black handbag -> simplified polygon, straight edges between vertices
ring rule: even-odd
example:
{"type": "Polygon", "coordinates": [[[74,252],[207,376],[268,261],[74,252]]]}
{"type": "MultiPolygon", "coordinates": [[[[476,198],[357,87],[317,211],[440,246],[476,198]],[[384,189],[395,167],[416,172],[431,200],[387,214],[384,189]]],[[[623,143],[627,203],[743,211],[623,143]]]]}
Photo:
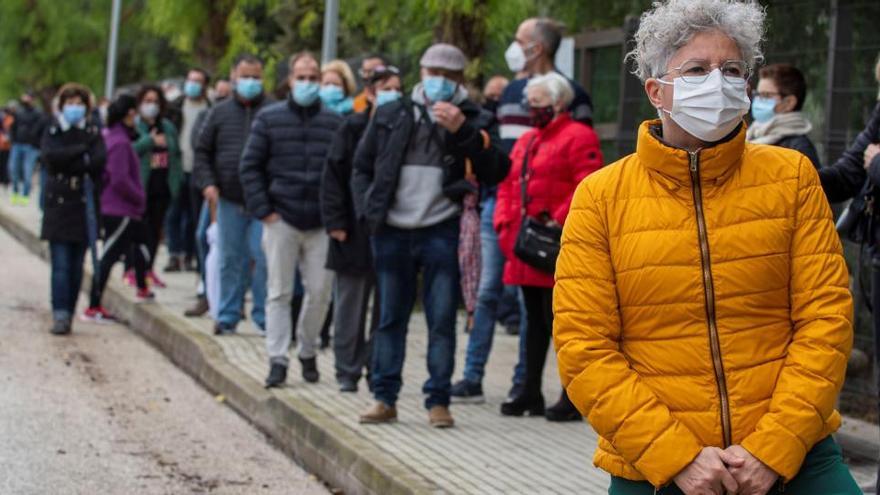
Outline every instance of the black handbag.
{"type": "Polygon", "coordinates": [[[527,193],[528,173],[528,162],[534,140],[534,135],[528,144],[523,162],[521,174],[521,181],[522,223],[514,247],[514,254],[525,263],[537,269],[551,274],[555,272],[556,263],[560,250],[562,229],[555,226],[549,226],[536,219],[527,216],[528,197],[527,193]]]}
{"type": "Polygon", "coordinates": [[[873,184],[868,180],[859,192],[841,214],[836,224],[836,229],[840,236],[854,243],[873,245],[875,241],[874,200],[873,184]]]}

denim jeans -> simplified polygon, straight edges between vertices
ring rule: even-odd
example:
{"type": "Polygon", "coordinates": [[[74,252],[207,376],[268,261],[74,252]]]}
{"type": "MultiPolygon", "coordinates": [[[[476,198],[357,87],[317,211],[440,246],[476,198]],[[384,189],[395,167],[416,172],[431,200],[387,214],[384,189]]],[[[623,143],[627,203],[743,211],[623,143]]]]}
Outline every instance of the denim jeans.
{"type": "Polygon", "coordinates": [[[208,253],[208,249],[207,230],[211,223],[211,214],[208,202],[205,199],[202,204],[198,218],[195,237],[198,259],[199,257],[199,267],[201,282],[201,287],[204,291],[206,284],[206,260],[208,253]]]}
{"type": "MultiPolygon", "coordinates": [[[[476,309],[474,315],[474,323],[469,336],[464,373],[464,379],[472,383],[482,383],[485,367],[491,350],[500,303],[505,289],[502,280],[505,258],[500,249],[497,234],[494,229],[493,222],[496,200],[494,196],[484,199],[481,214],[481,246],[482,268],[476,309]]],[[[518,363],[514,373],[514,384],[521,384],[524,379],[525,363],[524,354],[525,346],[521,344],[518,363]]],[[[521,307],[521,295],[515,299],[517,306],[521,307]]],[[[520,331],[523,332],[526,325],[521,325],[520,331]]],[[[520,322],[526,322],[523,317],[520,322]]]]}
{"type": "Polygon", "coordinates": [[[26,144],[12,144],[8,166],[10,178],[12,183],[12,190],[14,194],[20,194],[24,196],[30,196],[31,182],[35,166],[39,155],[39,151],[36,147],[26,144]]]}
{"type": "Polygon", "coordinates": [[[75,308],[81,286],[83,274],[83,262],[88,245],[84,243],[51,241],[49,244],[51,261],[51,303],[54,320],[70,320],[75,313],[75,308]]]}
{"type": "Polygon", "coordinates": [[[266,268],[266,260],[261,247],[262,225],[260,221],[248,215],[243,206],[221,198],[218,202],[217,212],[220,264],[220,298],[218,322],[235,327],[241,318],[243,300],[247,287],[247,280],[250,279],[253,302],[252,319],[260,328],[265,328],[266,317],[265,312],[267,273],[266,268]],[[249,277],[251,260],[254,262],[253,272],[249,277]]]}
{"type": "Polygon", "coordinates": [[[417,229],[399,229],[386,226],[372,240],[381,313],[380,322],[374,335],[371,375],[374,396],[379,401],[391,406],[396,403],[402,384],[401,374],[405,358],[408,323],[415,303],[420,271],[423,287],[423,303],[428,329],[428,348],[427,361],[429,376],[423,387],[426,408],[449,405],[456,340],[456,316],[460,298],[458,252],[459,218],[434,226],[417,229]]]}
{"type": "Polygon", "coordinates": [[[167,234],[167,247],[170,255],[177,256],[191,256],[195,254],[194,238],[195,220],[192,216],[192,210],[190,203],[192,198],[190,193],[191,173],[184,173],[180,188],[180,192],[172,202],[166,215],[166,223],[165,227],[167,234]]]}

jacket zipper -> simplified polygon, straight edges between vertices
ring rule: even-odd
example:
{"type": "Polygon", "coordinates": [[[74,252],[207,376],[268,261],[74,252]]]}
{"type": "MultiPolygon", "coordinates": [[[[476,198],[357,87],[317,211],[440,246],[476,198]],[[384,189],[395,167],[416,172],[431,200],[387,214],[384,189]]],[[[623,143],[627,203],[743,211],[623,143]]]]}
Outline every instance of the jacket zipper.
{"type": "Polygon", "coordinates": [[[699,151],[689,153],[690,170],[693,187],[692,188],[696,214],[701,255],[701,262],[705,295],[705,306],[708,322],[709,338],[715,376],[720,398],[722,426],[724,449],[732,445],[729,400],[721,353],[720,342],[716,321],[714,285],[711,270],[711,263],[708,236],[703,207],[702,188],[700,180],[699,161],[699,151]]]}

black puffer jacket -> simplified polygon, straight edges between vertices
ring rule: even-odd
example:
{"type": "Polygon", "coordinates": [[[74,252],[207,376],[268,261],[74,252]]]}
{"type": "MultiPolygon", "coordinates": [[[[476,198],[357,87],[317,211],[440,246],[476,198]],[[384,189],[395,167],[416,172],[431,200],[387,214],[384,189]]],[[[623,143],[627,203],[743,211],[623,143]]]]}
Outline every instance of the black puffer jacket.
{"type": "Polygon", "coordinates": [[[812,163],[817,170],[821,168],[821,162],[816,149],[812,142],[807,135],[786,136],[774,144],[778,146],[798,151],[805,155],[812,163]]]}
{"type": "Polygon", "coordinates": [[[257,218],[261,219],[273,213],[278,213],[286,223],[300,230],[318,229],[322,225],[319,200],[320,184],[325,161],[334,135],[342,120],[337,114],[322,109],[319,102],[308,108],[299,106],[289,97],[288,100],[269,105],[257,114],[241,160],[241,180],[245,195],[247,210],[257,218]]]}
{"type": "MultiPolygon", "coordinates": [[[[396,195],[400,173],[415,124],[415,103],[409,100],[400,100],[383,106],[378,109],[355,153],[352,186],[356,212],[366,220],[370,232],[375,233],[383,226],[396,195]]],[[[474,171],[481,186],[494,186],[506,177],[510,167],[509,157],[498,145],[497,122],[493,116],[468,99],[458,105],[467,120],[455,135],[442,130],[445,142],[443,194],[452,201],[460,202],[466,193],[472,189],[465,179],[466,158],[472,161],[474,171]],[[488,137],[488,147],[483,133],[488,137]]]]}
{"type": "Polygon", "coordinates": [[[832,165],[821,168],[819,174],[823,189],[830,202],[834,203],[845,201],[852,198],[865,189],[870,189],[873,184],[873,189],[880,190],[880,155],[876,156],[871,163],[867,173],[864,167],[864,152],[869,144],[880,142],[880,103],[878,103],[873,110],[865,128],[837,161],[832,165]]]}
{"type": "Polygon", "coordinates": [[[31,106],[22,105],[14,112],[14,119],[10,133],[13,144],[27,144],[39,148],[47,123],[46,117],[38,110],[31,106]]]}
{"type": "Polygon", "coordinates": [[[41,143],[43,162],[47,168],[47,173],[45,206],[41,234],[42,239],[51,241],[83,243],[87,241],[86,218],[86,207],[83,183],[84,177],[88,174],[97,184],[100,179],[106,162],[106,151],[100,131],[96,125],[89,124],[83,129],[72,127],[63,132],[60,125],[56,120],[47,129],[41,143]]]}
{"type": "Polygon", "coordinates": [[[328,232],[334,230],[345,230],[348,238],[344,243],[331,239],[326,267],[331,270],[346,273],[369,273],[373,268],[369,236],[363,221],[358,219],[355,214],[350,183],[352,172],[352,163],[357,145],[369,122],[369,111],[350,115],[345,120],[337,131],[324,169],[321,188],[321,211],[325,228],[328,232]]]}
{"type": "Polygon", "coordinates": [[[240,178],[240,167],[242,154],[254,119],[259,111],[270,102],[263,96],[248,105],[236,98],[230,98],[205,111],[202,124],[194,130],[193,134],[197,134],[193,175],[196,187],[201,191],[209,186],[215,186],[219,189],[221,197],[237,204],[244,205],[244,194],[240,178]]]}

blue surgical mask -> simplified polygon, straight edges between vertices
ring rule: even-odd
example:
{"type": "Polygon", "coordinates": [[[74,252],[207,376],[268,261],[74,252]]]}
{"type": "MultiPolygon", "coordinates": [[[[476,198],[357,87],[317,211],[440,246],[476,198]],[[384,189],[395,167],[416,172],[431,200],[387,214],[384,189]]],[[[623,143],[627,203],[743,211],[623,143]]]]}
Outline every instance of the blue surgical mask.
{"type": "Polygon", "coordinates": [[[770,121],[775,115],[775,107],[777,103],[775,99],[755,96],[752,102],[751,114],[755,122],[762,123],[770,121]]]}
{"type": "Polygon", "coordinates": [[[320,86],[317,82],[305,81],[295,81],[294,86],[291,92],[293,100],[299,105],[303,107],[308,107],[313,105],[319,98],[320,86]]]}
{"type": "Polygon", "coordinates": [[[319,93],[320,98],[325,105],[334,105],[344,100],[346,96],[342,88],[338,86],[329,84],[321,87],[319,93]]]}
{"type": "Polygon", "coordinates": [[[255,78],[238,78],[236,85],[236,93],[243,99],[247,101],[251,101],[261,94],[263,90],[262,80],[255,78]]]}
{"type": "Polygon", "coordinates": [[[62,113],[65,121],[71,125],[77,125],[85,118],[86,110],[85,105],[79,104],[66,104],[63,108],[62,113]]]}
{"type": "Polygon", "coordinates": [[[457,86],[456,83],[442,76],[426,76],[422,81],[425,96],[432,102],[450,101],[454,97],[457,86]]]}
{"type": "Polygon", "coordinates": [[[193,99],[199,98],[202,94],[202,84],[198,82],[194,81],[187,80],[184,85],[184,93],[186,97],[193,99]]]}
{"type": "Polygon", "coordinates": [[[379,90],[376,95],[376,106],[379,107],[387,103],[398,101],[402,96],[401,92],[396,90],[379,90]]]}

